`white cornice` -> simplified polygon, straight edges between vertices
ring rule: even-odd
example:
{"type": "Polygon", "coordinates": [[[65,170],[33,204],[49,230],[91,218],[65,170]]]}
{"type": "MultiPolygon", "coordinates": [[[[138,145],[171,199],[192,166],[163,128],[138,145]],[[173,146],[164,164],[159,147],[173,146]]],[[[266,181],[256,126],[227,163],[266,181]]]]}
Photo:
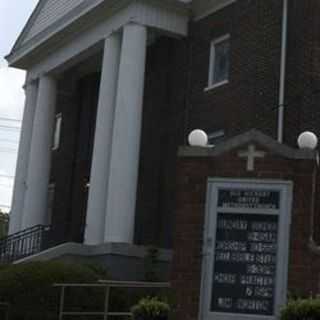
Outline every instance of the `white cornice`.
{"type": "MultiPolygon", "coordinates": [[[[128,21],[135,20],[148,26],[163,28],[168,32],[175,32],[175,27],[179,35],[186,35],[187,25],[187,20],[189,16],[189,5],[176,0],[90,0],[90,6],[83,7],[73,10],[64,16],[55,23],[24,43],[23,33],[19,38],[11,53],[6,58],[10,65],[18,68],[27,69],[32,65],[36,59],[42,59],[45,54],[70,41],[81,33],[85,34],[89,30],[101,27],[102,24],[106,24],[105,36],[108,32],[115,30],[128,21]],[[153,21],[151,16],[148,12],[154,14],[157,7],[158,9],[157,21],[153,21]],[[122,17],[122,21],[119,21],[119,12],[122,17]],[[131,7],[131,13],[126,9],[131,7]],[[135,9],[139,7],[139,11],[135,9]],[[121,11],[125,11],[123,15],[121,11]]],[[[30,18],[29,23],[32,23],[34,18],[30,18]]],[[[101,29],[98,37],[101,36],[101,29]]],[[[97,41],[102,40],[96,37],[97,41]]],[[[94,46],[94,43],[89,44],[94,46]]]]}
{"type": "MultiPolygon", "coordinates": [[[[26,53],[32,50],[46,41],[55,34],[58,33],[73,23],[78,20],[106,0],[91,0],[90,2],[86,2],[88,6],[78,8],[63,16],[50,26],[27,41],[25,41],[25,37],[27,34],[42,7],[45,2],[44,1],[40,1],[17,40],[11,52],[6,58],[10,64],[14,63],[18,59],[26,53]]],[[[108,2],[116,2],[116,0],[112,0],[108,2]]]]}

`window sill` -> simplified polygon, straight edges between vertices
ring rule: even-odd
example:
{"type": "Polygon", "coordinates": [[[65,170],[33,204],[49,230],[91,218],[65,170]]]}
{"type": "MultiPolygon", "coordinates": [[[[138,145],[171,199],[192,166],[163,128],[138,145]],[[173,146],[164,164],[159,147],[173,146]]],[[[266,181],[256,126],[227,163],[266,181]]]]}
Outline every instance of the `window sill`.
{"type": "Polygon", "coordinates": [[[229,82],[228,80],[224,80],[224,81],[219,82],[209,86],[204,89],[204,92],[207,92],[222,86],[228,84],[229,82]]]}

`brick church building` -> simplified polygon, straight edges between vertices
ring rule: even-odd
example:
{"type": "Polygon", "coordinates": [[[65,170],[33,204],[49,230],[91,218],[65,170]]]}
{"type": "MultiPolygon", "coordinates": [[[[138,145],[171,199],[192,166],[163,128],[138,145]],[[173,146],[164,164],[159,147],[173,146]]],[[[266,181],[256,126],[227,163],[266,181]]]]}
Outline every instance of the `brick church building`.
{"type": "Polygon", "coordinates": [[[231,138],[255,128],[278,142],[295,148],[298,135],[306,129],[320,134],[320,114],[318,105],[320,93],[320,18],[320,4],[318,0],[134,0],[40,0],[37,6],[7,58],[10,66],[28,71],[25,86],[26,100],[9,231],[11,239],[18,239],[27,234],[48,232],[48,244],[30,252],[38,257],[77,256],[104,257],[105,261],[115,264],[144,256],[145,246],[154,245],[160,248],[163,265],[170,263],[176,227],[177,165],[178,147],[187,144],[188,133],[198,127],[208,133],[210,145],[222,145],[231,138]],[[118,262],[111,261],[116,255],[118,262]]]}

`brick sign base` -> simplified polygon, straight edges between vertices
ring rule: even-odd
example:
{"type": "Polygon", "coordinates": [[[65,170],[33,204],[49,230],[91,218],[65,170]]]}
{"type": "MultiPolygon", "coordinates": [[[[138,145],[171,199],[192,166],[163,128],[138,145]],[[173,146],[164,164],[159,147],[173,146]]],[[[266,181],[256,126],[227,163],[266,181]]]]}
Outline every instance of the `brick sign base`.
{"type": "MultiPolygon", "coordinates": [[[[317,295],[320,291],[319,285],[320,269],[320,253],[316,243],[317,239],[311,240],[313,225],[317,227],[318,216],[319,198],[317,190],[320,178],[316,161],[316,156],[313,151],[293,149],[280,144],[256,130],[249,132],[222,143],[214,148],[202,148],[184,147],[180,149],[178,163],[178,190],[177,201],[172,282],[176,298],[176,320],[194,320],[199,319],[203,253],[203,243],[207,187],[209,178],[251,179],[290,181],[293,185],[293,196],[291,217],[288,280],[288,294],[302,296],[317,295]],[[242,153],[251,148],[262,152],[263,156],[254,158],[253,165],[242,153]]],[[[314,234],[320,233],[315,227],[314,234]]]]}

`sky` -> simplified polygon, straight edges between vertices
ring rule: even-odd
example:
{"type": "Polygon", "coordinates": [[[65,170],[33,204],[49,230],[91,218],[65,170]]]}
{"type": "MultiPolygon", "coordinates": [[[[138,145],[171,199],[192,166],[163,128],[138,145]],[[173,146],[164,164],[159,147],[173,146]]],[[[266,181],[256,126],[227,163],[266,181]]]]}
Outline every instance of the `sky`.
{"type": "Polygon", "coordinates": [[[8,211],[11,204],[12,191],[15,172],[16,162],[20,132],[21,121],[23,113],[25,96],[22,88],[25,78],[25,72],[12,68],[8,68],[4,56],[8,54],[36,5],[39,0],[0,0],[0,209],[8,211]]]}

